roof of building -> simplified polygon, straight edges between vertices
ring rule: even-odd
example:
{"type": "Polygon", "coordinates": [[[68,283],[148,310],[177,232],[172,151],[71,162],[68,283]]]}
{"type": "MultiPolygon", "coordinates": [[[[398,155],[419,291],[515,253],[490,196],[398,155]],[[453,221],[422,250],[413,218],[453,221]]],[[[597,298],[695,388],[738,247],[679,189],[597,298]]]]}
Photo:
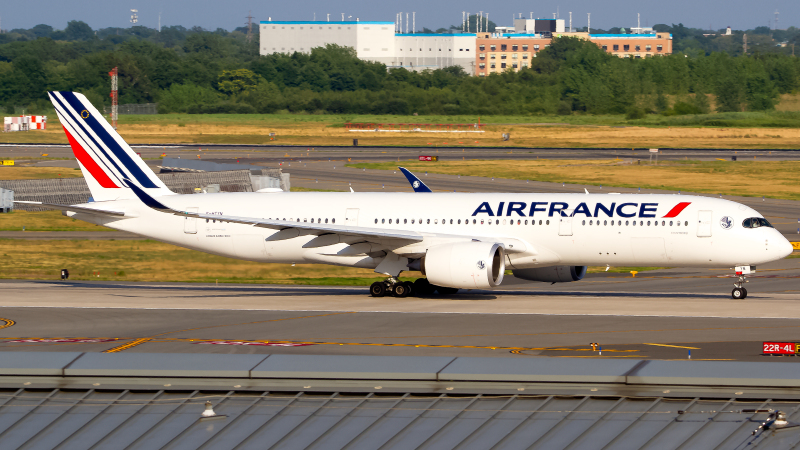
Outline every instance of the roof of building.
{"type": "Polygon", "coordinates": [[[260,24],[295,24],[320,25],[329,24],[327,25],[344,24],[350,25],[357,24],[378,24],[393,25],[395,22],[373,21],[261,21],[260,24]]]}
{"type": "MultiPolygon", "coordinates": [[[[590,34],[590,38],[649,38],[654,39],[658,37],[658,34],[590,34]]],[[[662,33],[661,35],[667,34],[671,39],[672,35],[668,33],[662,33]]]]}
{"type": "Polygon", "coordinates": [[[476,37],[476,33],[395,33],[395,36],[400,37],[455,37],[476,37]]]}

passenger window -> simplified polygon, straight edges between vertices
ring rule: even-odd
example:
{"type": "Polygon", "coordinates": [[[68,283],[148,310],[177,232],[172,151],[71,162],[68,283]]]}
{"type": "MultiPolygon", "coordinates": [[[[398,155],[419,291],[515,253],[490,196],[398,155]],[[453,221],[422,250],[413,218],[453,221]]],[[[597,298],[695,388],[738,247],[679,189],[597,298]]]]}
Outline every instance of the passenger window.
{"type": "Polygon", "coordinates": [[[605,226],[607,225],[607,221],[604,220],[603,223],[604,227],[605,226]]]}
{"type": "Polygon", "coordinates": [[[473,219],[473,224],[476,224],[476,219],[473,219]]]}
{"type": "Polygon", "coordinates": [[[593,225],[593,220],[590,220],[589,223],[589,225],[593,225]]]}
{"type": "Polygon", "coordinates": [[[542,220],[539,220],[539,225],[542,225],[542,220]]]}
{"type": "Polygon", "coordinates": [[[426,224],[430,224],[430,219],[427,219],[427,220],[426,224]]]}
{"type": "Polygon", "coordinates": [[[434,222],[434,224],[438,224],[438,219],[435,219],[434,222]]]}
{"type": "Polygon", "coordinates": [[[415,219],[412,219],[411,223],[414,224],[415,223],[415,219]]]}
{"type": "Polygon", "coordinates": [[[389,219],[389,224],[393,223],[392,222],[392,219],[389,219]]]}
{"type": "Polygon", "coordinates": [[[650,226],[651,225],[651,221],[647,221],[647,226],[650,226]]]}
{"type": "Polygon", "coordinates": [[[450,224],[453,224],[453,219],[450,219],[450,224]]]}
{"type": "Polygon", "coordinates": [[[528,220],[525,220],[524,223],[524,225],[527,225],[528,224],[528,220]]]}
{"type": "Polygon", "coordinates": [[[670,226],[673,226],[673,221],[671,221],[669,222],[670,226]]]}
{"type": "Polygon", "coordinates": [[[625,221],[625,225],[628,226],[629,225],[629,221],[625,221]]]}
{"type": "MultiPolygon", "coordinates": [[[[328,219],[326,217],[325,221],[326,225],[328,223],[328,219]]],[[[376,218],[376,222],[377,224],[377,220],[376,218]]]]}
{"type": "Polygon", "coordinates": [[[332,221],[332,223],[335,223],[335,218],[333,218],[332,221]]]}
{"type": "Polygon", "coordinates": [[[378,219],[376,217],[375,221],[376,225],[378,223],[378,219]]]}
{"type": "Polygon", "coordinates": [[[461,220],[459,219],[458,218],[457,224],[461,224],[461,220]]]}
{"type": "Polygon", "coordinates": [[[546,225],[549,225],[550,221],[548,219],[546,222],[546,225]]]}
{"type": "Polygon", "coordinates": [[[403,223],[406,224],[407,224],[407,219],[404,219],[403,223]]]}
{"type": "Polygon", "coordinates": [[[506,223],[506,219],[503,219],[503,225],[507,224],[506,223]]]}
{"type": "Polygon", "coordinates": [[[688,226],[688,221],[685,221],[685,225],[683,226],[688,226]]]}
{"type": "Polygon", "coordinates": [[[665,226],[665,222],[667,221],[662,221],[661,224],[663,226],[665,226]]]}
{"type": "Polygon", "coordinates": [[[586,223],[586,222],[584,219],[582,222],[582,225],[585,225],[586,223]]]}
{"type": "Polygon", "coordinates": [[[385,223],[385,219],[381,219],[381,222],[382,224],[385,223]]]}

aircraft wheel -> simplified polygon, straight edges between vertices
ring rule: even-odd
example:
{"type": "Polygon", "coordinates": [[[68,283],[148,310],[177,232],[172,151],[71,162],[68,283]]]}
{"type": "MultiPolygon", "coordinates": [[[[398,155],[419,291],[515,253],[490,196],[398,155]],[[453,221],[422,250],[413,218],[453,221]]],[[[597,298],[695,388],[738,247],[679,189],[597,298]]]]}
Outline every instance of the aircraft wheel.
{"type": "Polygon", "coordinates": [[[459,289],[455,288],[443,287],[437,287],[437,291],[442,295],[453,295],[457,293],[459,289]]]}
{"type": "Polygon", "coordinates": [[[406,297],[409,295],[410,291],[405,283],[401,282],[394,284],[393,291],[393,293],[395,297],[402,298],[406,297]]]}
{"type": "Polygon", "coordinates": [[[374,282],[370,287],[370,295],[373,297],[384,297],[386,293],[386,288],[384,283],[382,282],[374,282]]]}
{"type": "Polygon", "coordinates": [[[747,290],[745,289],[747,288],[742,288],[742,289],[744,292],[744,297],[742,298],[746,298],[748,294],[747,290]]]}
{"type": "Polygon", "coordinates": [[[745,298],[746,296],[746,290],[742,288],[734,288],[732,291],[732,298],[736,300],[741,300],[745,298]]]}
{"type": "Polygon", "coordinates": [[[415,295],[414,284],[410,281],[406,281],[402,283],[406,286],[408,292],[407,296],[413,296],[415,295]]]}
{"type": "Polygon", "coordinates": [[[433,292],[433,288],[426,278],[420,278],[414,281],[413,286],[412,292],[417,296],[424,296],[429,295],[433,292]]]}

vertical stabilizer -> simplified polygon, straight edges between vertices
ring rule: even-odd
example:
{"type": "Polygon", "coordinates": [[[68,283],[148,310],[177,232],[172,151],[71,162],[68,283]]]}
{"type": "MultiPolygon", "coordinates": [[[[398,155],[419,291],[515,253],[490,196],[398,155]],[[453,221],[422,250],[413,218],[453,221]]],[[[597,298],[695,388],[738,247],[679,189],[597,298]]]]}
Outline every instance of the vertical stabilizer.
{"type": "Polygon", "coordinates": [[[137,199],[137,195],[122,181],[129,178],[146,190],[148,194],[154,197],[173,194],[166,186],[110,125],[84,95],[73,92],[55,92],[48,92],[52,102],[95,201],[103,201],[123,199],[137,199]]]}

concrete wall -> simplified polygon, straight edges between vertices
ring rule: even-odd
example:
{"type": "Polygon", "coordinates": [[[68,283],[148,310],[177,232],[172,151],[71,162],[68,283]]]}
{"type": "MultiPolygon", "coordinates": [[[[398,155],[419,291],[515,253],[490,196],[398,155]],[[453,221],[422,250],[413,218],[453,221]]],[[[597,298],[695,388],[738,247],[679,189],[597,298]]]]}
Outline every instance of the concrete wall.
{"type": "Polygon", "coordinates": [[[386,66],[395,67],[402,67],[410,70],[419,71],[429,69],[436,69],[451,66],[462,66],[467,73],[473,73],[475,46],[476,39],[475,34],[399,34],[395,35],[396,45],[395,58],[386,66]]]}

